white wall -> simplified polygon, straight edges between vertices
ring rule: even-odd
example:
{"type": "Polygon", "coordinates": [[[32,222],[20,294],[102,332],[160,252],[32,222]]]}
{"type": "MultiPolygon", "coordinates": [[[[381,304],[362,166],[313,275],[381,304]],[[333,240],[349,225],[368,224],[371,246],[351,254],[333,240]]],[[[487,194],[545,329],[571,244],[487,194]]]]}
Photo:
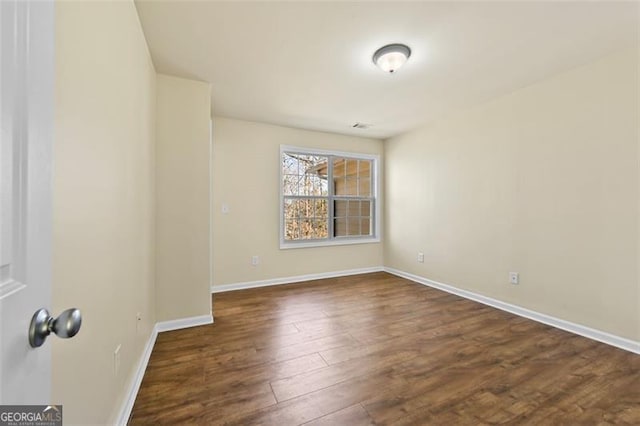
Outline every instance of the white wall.
{"type": "Polygon", "coordinates": [[[139,359],[155,322],[155,300],[153,251],[154,217],[153,194],[154,188],[155,73],[134,5],[130,2],[56,2],[55,146],[54,150],[53,311],[56,315],[70,307],[79,307],[83,314],[83,325],[78,335],[69,341],[50,339],[47,343],[53,346],[53,402],[64,404],[65,424],[104,424],[113,422],[128,389],[139,359]],[[114,349],[120,344],[120,370],[114,374],[114,349]],[[136,312],[142,313],[142,321],[136,326],[136,312]]]}
{"type": "Polygon", "coordinates": [[[638,51],[621,52],[562,74],[434,124],[389,140],[385,142],[386,183],[386,221],[385,262],[388,266],[630,339],[640,340],[640,311],[638,273],[638,116],[638,51]],[[521,284],[516,286],[508,284],[508,271],[520,272],[521,284]],[[425,252],[425,264],[416,263],[417,251],[425,252]]]}
{"type": "Polygon", "coordinates": [[[157,314],[158,322],[211,314],[210,291],[210,171],[210,85],[206,83],[158,74],[157,79],[157,121],[156,178],[156,267],[157,314]]]}
{"type": "Polygon", "coordinates": [[[629,338],[640,339],[640,292],[638,288],[640,234],[637,51],[624,52],[554,77],[486,104],[386,142],[254,123],[219,117],[214,118],[213,175],[209,180],[209,86],[203,83],[166,76],[156,76],[133,3],[121,2],[56,2],[56,64],[53,312],[58,313],[72,305],[83,309],[84,320],[82,332],[69,342],[53,339],[53,402],[65,405],[65,421],[70,424],[101,424],[114,422],[155,321],[209,314],[209,225],[213,224],[213,284],[218,285],[386,265],[629,338]],[[280,144],[385,155],[386,191],[383,243],[284,250],[278,249],[280,144]],[[516,270],[521,273],[521,286],[509,286],[506,273],[516,270]],[[121,344],[119,373],[113,371],[113,351],[121,344]],[[425,264],[414,262],[417,251],[425,252],[425,264]],[[223,201],[231,207],[229,215],[220,214],[223,201]],[[261,256],[261,265],[251,266],[252,255],[261,256]],[[213,211],[209,211],[211,181],[213,185],[213,211]],[[142,313],[142,321],[136,327],[135,313],[142,313]]]}
{"type": "Polygon", "coordinates": [[[279,250],[279,173],[280,167],[279,150],[280,144],[331,150],[382,155],[382,141],[302,130],[219,117],[215,117],[213,123],[213,284],[219,285],[382,266],[383,262],[382,243],[374,243],[340,246],[279,250]],[[251,266],[251,258],[254,254],[260,256],[262,262],[257,266],[251,266]],[[230,206],[230,214],[223,215],[221,211],[222,202],[230,206]]]}

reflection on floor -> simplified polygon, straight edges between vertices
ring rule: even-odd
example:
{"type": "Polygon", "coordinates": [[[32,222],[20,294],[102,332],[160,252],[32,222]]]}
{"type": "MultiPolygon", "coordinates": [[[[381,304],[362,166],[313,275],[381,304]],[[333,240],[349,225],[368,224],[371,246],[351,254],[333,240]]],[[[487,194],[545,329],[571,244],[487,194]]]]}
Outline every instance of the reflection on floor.
{"type": "Polygon", "coordinates": [[[214,295],[215,324],[159,334],[132,415],[131,424],[155,424],[162,423],[297,425],[302,423],[344,425],[375,424],[423,424],[446,425],[494,423],[561,424],[598,424],[602,422],[640,424],[640,356],[639,356],[384,273],[376,273],[214,295]]]}

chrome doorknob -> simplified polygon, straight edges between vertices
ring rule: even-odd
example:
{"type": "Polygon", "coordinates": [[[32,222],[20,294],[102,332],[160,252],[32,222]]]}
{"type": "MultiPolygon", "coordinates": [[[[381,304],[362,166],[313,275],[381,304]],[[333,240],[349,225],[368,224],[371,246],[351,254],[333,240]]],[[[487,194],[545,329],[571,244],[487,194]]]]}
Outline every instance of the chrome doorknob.
{"type": "Polygon", "coordinates": [[[36,348],[42,345],[51,332],[62,338],[70,338],[76,335],[80,329],[82,321],[80,310],[74,308],[66,310],[54,319],[46,309],[42,308],[35,312],[32,318],[29,329],[29,342],[32,347],[36,348]]]}

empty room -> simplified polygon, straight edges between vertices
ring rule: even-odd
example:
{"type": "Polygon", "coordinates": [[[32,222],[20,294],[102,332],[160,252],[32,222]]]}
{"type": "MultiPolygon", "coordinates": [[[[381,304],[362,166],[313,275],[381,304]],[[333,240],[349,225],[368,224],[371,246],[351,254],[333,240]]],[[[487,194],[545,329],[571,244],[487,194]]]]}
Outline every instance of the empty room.
{"type": "Polygon", "coordinates": [[[136,425],[175,424],[228,425],[323,425],[640,424],[640,3],[631,1],[223,1],[157,0],[34,1],[0,1],[0,126],[0,424],[136,425]]]}

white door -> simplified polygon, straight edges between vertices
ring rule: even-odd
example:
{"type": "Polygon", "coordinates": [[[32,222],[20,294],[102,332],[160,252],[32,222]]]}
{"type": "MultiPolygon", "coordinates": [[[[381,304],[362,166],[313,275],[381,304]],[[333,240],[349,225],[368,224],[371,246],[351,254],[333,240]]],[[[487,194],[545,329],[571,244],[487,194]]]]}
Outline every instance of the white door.
{"type": "Polygon", "coordinates": [[[0,404],[49,404],[51,395],[51,342],[46,342],[39,348],[32,348],[29,343],[28,332],[31,317],[38,308],[50,308],[51,294],[51,188],[53,125],[54,43],[54,6],[52,1],[32,1],[0,0],[0,92],[1,96],[0,115],[0,320],[0,404]]]}

